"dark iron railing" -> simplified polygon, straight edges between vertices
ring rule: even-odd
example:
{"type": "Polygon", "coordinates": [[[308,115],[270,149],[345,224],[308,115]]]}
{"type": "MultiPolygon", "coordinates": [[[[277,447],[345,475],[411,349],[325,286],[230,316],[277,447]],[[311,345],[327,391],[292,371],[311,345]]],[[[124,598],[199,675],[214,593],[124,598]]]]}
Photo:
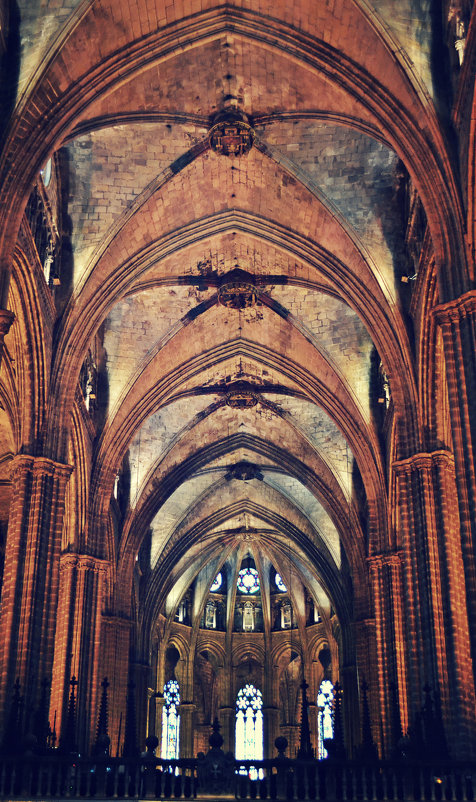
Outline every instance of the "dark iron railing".
{"type": "Polygon", "coordinates": [[[220,781],[211,789],[206,777],[200,774],[200,760],[161,760],[150,754],[136,759],[114,758],[85,758],[70,756],[26,754],[20,757],[0,757],[0,800],[88,799],[154,799],[158,800],[187,799],[224,795],[238,799],[351,801],[368,802],[375,800],[430,802],[437,801],[473,802],[476,792],[476,764],[427,764],[380,762],[372,763],[321,761],[278,758],[273,760],[232,762],[230,774],[220,788],[220,781]]]}

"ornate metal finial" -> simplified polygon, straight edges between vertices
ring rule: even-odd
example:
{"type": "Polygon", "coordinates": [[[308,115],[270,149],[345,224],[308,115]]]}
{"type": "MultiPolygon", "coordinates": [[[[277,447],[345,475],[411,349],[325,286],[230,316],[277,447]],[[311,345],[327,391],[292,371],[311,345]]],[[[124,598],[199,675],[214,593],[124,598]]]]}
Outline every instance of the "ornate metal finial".
{"type": "Polygon", "coordinates": [[[110,739],[108,735],[108,703],[107,690],[110,685],[106,676],[101,683],[102,691],[95,742],[94,747],[95,754],[102,754],[106,755],[109,753],[110,739]]]}
{"type": "Polygon", "coordinates": [[[62,752],[67,753],[77,753],[76,738],[76,701],[75,692],[78,681],[74,675],[71,678],[70,683],[71,689],[69,698],[68,709],[65,726],[62,734],[60,747],[62,752]]]}
{"type": "Polygon", "coordinates": [[[222,747],[224,740],[220,732],[221,726],[217,717],[215,717],[212,727],[212,732],[209,737],[209,744],[212,749],[219,749],[222,747]]]}
{"type": "Polygon", "coordinates": [[[334,734],[333,741],[328,743],[330,747],[332,744],[332,754],[329,752],[332,758],[339,760],[345,760],[346,756],[344,741],[344,737],[341,706],[342,700],[342,690],[340,684],[336,681],[334,688],[334,734]]]}
{"type": "Polygon", "coordinates": [[[300,759],[310,759],[314,757],[314,754],[311,743],[309,722],[308,713],[307,688],[309,687],[304,677],[301,684],[302,696],[301,725],[300,740],[300,744],[297,755],[300,759]]]}
{"type": "Polygon", "coordinates": [[[275,746],[278,752],[278,758],[282,760],[285,759],[285,751],[288,745],[288,742],[285,736],[278,736],[275,740],[275,746]]]}
{"type": "Polygon", "coordinates": [[[216,152],[222,155],[234,157],[238,157],[244,155],[249,152],[253,144],[255,133],[246,115],[237,109],[229,108],[217,114],[209,131],[209,137],[210,147],[216,152]]]}
{"type": "Polygon", "coordinates": [[[362,735],[361,756],[363,760],[370,761],[374,761],[378,759],[378,754],[377,749],[372,737],[370,710],[368,700],[368,685],[364,678],[362,685],[362,735]]]}

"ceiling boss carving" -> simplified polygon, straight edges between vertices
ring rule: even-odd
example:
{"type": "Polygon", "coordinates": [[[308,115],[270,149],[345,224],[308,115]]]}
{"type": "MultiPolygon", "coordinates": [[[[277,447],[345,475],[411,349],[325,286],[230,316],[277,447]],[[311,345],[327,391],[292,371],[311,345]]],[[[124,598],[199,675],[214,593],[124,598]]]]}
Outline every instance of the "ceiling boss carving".
{"type": "Polygon", "coordinates": [[[258,394],[251,389],[251,387],[246,384],[236,386],[229,390],[226,396],[226,404],[232,408],[243,409],[250,408],[256,405],[259,399],[258,394]]]}
{"type": "Polygon", "coordinates": [[[255,286],[250,283],[242,281],[233,281],[223,284],[218,291],[218,297],[219,303],[228,308],[233,309],[241,310],[253,307],[257,299],[257,291],[255,286]]]}
{"type": "Polygon", "coordinates": [[[211,148],[216,152],[222,155],[234,157],[244,155],[249,152],[253,144],[255,133],[245,114],[237,110],[227,110],[218,114],[209,132],[209,140],[211,148]]]}

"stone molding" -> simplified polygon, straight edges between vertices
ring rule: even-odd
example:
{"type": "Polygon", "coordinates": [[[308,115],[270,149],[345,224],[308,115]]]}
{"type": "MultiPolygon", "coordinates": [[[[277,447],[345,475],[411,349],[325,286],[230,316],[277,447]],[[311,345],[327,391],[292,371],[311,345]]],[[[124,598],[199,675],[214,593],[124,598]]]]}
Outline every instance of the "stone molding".
{"type": "Polygon", "coordinates": [[[430,469],[435,465],[448,468],[454,468],[454,457],[451,451],[443,450],[438,450],[433,452],[423,452],[415,454],[407,458],[393,462],[392,467],[397,476],[409,475],[415,471],[420,470],[430,469]]]}

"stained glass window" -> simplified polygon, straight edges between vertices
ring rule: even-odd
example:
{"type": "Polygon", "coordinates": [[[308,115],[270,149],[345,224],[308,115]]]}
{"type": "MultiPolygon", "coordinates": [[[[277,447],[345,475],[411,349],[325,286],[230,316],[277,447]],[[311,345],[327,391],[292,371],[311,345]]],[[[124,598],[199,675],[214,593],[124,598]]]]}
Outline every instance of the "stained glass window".
{"type": "MultiPolygon", "coordinates": [[[[253,684],[247,684],[238,692],[236,706],[235,754],[237,760],[263,760],[263,731],[262,694],[253,684]]],[[[253,780],[258,777],[258,771],[255,769],[250,771],[250,775],[253,780]]],[[[246,774],[246,768],[239,771],[246,774]]]]}
{"type": "Polygon", "coordinates": [[[328,753],[324,746],[325,739],[332,739],[334,734],[333,719],[334,686],[330,680],[322,680],[317,697],[318,715],[318,758],[323,759],[327,757],[328,753]]]}
{"type": "Polygon", "coordinates": [[[222,572],[218,573],[213,582],[210,588],[210,592],[215,592],[219,591],[221,587],[223,582],[223,578],[221,573],[222,572]]]}
{"type": "Polygon", "coordinates": [[[164,696],[165,702],[162,715],[162,734],[161,755],[162,759],[179,759],[179,733],[180,717],[178,713],[178,708],[180,701],[179,684],[177,680],[169,680],[164,686],[164,696]]]}
{"type": "Polygon", "coordinates": [[[276,573],[275,576],[275,583],[279,591],[283,592],[287,592],[287,589],[284,583],[280,574],[276,573]]]}
{"type": "Polygon", "coordinates": [[[258,572],[255,568],[248,567],[240,570],[238,576],[238,580],[237,584],[238,590],[242,593],[252,594],[258,592],[260,587],[258,572]]]}

